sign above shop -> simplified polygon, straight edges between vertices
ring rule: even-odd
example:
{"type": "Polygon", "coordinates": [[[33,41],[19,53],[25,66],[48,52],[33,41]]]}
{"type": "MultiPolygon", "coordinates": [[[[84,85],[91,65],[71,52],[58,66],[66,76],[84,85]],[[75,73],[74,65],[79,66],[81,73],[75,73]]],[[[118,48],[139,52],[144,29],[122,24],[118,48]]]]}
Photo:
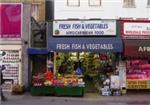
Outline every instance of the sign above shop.
{"type": "Polygon", "coordinates": [[[11,39],[14,38],[12,39],[16,38],[14,39],[19,38],[21,38],[22,28],[22,9],[23,7],[21,3],[0,3],[0,12],[1,16],[0,21],[0,38],[5,38],[9,39],[7,38],[11,39]]]}
{"type": "Polygon", "coordinates": [[[121,26],[122,30],[121,28],[121,33],[123,37],[123,38],[127,38],[134,39],[134,38],[141,39],[150,39],[150,21],[133,21],[129,20],[131,21],[122,21],[122,25],[121,23],[122,27],[121,26]]]}
{"type": "Polygon", "coordinates": [[[126,57],[141,58],[149,58],[150,56],[150,40],[124,40],[125,50],[124,49],[124,54],[126,57]]]}
{"type": "Polygon", "coordinates": [[[67,21],[54,21],[53,24],[53,36],[116,36],[116,21],[114,20],[80,20],[82,21],[76,20],[77,21],[73,20],[74,21],[69,20],[67,21]]]}
{"type": "Polygon", "coordinates": [[[112,50],[113,48],[113,44],[105,44],[107,43],[103,44],[94,44],[90,43],[89,45],[89,43],[87,44],[81,43],[83,44],[79,43],[81,44],[76,43],[78,44],[74,43],[69,44],[71,43],[66,44],[62,43],[58,43],[57,45],[56,43],[56,49],[61,50],[62,50],[72,49],[70,50],[75,49],[85,50],[83,49],[89,50],[87,49],[91,50],[94,49],[92,50],[97,49],[97,50],[100,49],[104,50],[102,49],[108,50],[112,50]]]}
{"type": "Polygon", "coordinates": [[[122,43],[121,39],[117,38],[49,38],[48,43],[48,49],[51,51],[66,52],[70,51],[75,52],[101,52],[99,51],[106,52],[122,52],[122,43]]]}
{"type": "Polygon", "coordinates": [[[139,50],[137,51],[142,52],[150,52],[150,46],[148,47],[143,46],[139,46],[139,50]]]}

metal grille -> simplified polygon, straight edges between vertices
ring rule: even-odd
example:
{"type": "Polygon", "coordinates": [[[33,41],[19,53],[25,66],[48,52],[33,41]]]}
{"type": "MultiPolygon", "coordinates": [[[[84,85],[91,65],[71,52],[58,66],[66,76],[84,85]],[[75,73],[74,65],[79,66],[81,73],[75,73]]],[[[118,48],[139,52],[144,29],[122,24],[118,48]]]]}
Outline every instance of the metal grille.
{"type": "Polygon", "coordinates": [[[31,19],[31,47],[40,47],[38,48],[46,47],[46,42],[47,44],[46,39],[46,22],[37,22],[32,16],[31,19]]]}

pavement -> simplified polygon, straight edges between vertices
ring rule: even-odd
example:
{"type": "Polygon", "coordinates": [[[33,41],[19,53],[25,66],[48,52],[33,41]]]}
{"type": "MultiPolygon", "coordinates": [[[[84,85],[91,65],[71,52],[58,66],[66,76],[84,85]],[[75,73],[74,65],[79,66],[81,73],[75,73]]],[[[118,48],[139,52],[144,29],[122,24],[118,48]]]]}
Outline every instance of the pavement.
{"type": "Polygon", "coordinates": [[[91,93],[87,94],[86,93],[84,97],[64,97],[46,96],[31,96],[30,93],[27,92],[22,95],[12,95],[9,93],[5,93],[5,96],[7,96],[8,100],[4,102],[1,102],[1,105],[150,105],[150,93],[134,93],[128,94],[121,96],[103,96],[96,94],[91,93]]]}

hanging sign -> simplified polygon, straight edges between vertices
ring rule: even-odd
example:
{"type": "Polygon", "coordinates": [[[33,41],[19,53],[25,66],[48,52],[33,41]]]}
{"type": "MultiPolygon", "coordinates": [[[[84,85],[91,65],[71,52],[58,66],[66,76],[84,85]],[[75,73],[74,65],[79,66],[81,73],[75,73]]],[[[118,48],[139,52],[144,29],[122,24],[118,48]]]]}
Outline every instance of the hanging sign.
{"type": "Polygon", "coordinates": [[[90,20],[86,21],[84,20],[82,21],[54,21],[53,24],[53,36],[116,36],[116,21],[114,20],[90,20]]]}

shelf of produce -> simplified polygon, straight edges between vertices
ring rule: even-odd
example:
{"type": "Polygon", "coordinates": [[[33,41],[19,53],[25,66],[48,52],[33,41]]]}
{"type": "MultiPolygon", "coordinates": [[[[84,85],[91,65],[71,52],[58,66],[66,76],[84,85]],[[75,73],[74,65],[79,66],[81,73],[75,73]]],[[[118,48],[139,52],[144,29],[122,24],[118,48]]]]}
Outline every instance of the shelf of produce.
{"type": "Polygon", "coordinates": [[[31,95],[54,95],[55,93],[55,88],[51,86],[35,86],[31,87],[31,91],[30,89],[31,95]]]}
{"type": "Polygon", "coordinates": [[[127,79],[127,89],[150,89],[150,84],[149,80],[145,80],[135,79],[127,79]]]}
{"type": "Polygon", "coordinates": [[[55,94],[58,96],[80,96],[80,97],[84,96],[84,87],[55,87],[55,94]]]}

